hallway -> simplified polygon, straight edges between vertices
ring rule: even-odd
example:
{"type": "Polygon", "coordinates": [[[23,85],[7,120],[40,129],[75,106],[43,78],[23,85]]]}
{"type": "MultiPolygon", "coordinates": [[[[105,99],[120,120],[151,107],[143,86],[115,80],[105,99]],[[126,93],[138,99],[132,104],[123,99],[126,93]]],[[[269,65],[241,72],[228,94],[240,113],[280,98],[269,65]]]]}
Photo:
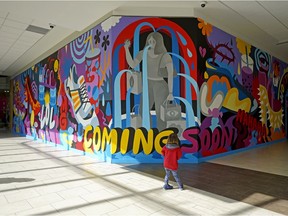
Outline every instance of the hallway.
{"type": "Polygon", "coordinates": [[[176,189],[166,191],[162,189],[164,173],[162,164],[150,164],[128,165],[110,164],[97,161],[97,159],[82,155],[78,152],[64,150],[57,147],[19,137],[13,137],[1,130],[0,135],[0,197],[1,215],[103,215],[107,216],[118,215],[249,215],[288,215],[288,156],[288,142],[281,142],[265,147],[212,160],[208,163],[194,164],[180,164],[180,173],[186,190],[182,191],[176,189]]]}

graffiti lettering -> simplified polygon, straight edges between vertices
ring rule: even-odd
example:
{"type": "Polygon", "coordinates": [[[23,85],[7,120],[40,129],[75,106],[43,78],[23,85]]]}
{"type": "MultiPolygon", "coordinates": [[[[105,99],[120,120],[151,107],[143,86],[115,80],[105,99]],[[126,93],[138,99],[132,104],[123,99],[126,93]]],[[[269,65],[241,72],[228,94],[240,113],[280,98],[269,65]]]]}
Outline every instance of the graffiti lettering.
{"type": "Polygon", "coordinates": [[[187,152],[188,153],[194,153],[198,151],[204,152],[208,151],[213,152],[219,151],[219,149],[226,149],[232,145],[235,139],[235,128],[226,126],[224,128],[218,127],[216,127],[213,131],[209,128],[205,128],[201,129],[197,127],[193,127],[186,129],[183,133],[183,137],[187,140],[191,142],[193,144],[182,144],[183,151],[187,152]]]}
{"type": "Polygon", "coordinates": [[[102,129],[99,127],[94,128],[90,125],[85,128],[84,135],[84,141],[83,145],[85,152],[91,153],[100,151],[105,151],[107,145],[110,145],[110,151],[112,155],[118,152],[125,154],[132,149],[133,154],[137,154],[142,151],[147,155],[151,154],[154,150],[161,154],[162,147],[165,145],[165,141],[169,135],[174,131],[169,129],[160,132],[156,129],[151,129],[147,131],[145,128],[139,128],[135,130],[134,128],[127,128],[123,130],[119,128],[108,129],[110,128],[106,127],[102,129]]]}
{"type": "Polygon", "coordinates": [[[41,111],[40,121],[41,125],[41,129],[45,128],[43,127],[45,126],[49,126],[49,129],[53,129],[55,126],[55,120],[53,119],[54,113],[54,109],[52,106],[51,109],[49,104],[48,104],[44,106],[42,106],[41,111]]]}
{"type": "Polygon", "coordinates": [[[244,125],[242,126],[247,126],[251,131],[256,130],[258,133],[258,138],[265,136],[266,138],[267,133],[265,125],[264,125],[259,121],[257,121],[257,119],[247,113],[243,110],[238,110],[237,116],[236,117],[236,121],[237,121],[242,124],[244,125]]]}

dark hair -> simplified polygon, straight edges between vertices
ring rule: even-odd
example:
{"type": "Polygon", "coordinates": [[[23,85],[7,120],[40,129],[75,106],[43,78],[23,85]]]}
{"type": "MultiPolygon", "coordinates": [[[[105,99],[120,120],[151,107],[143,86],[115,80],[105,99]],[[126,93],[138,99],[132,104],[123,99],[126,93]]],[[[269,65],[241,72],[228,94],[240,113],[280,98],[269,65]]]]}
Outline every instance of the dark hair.
{"type": "Polygon", "coordinates": [[[179,145],[179,141],[178,137],[176,133],[173,133],[168,136],[167,144],[175,144],[179,145]]]}

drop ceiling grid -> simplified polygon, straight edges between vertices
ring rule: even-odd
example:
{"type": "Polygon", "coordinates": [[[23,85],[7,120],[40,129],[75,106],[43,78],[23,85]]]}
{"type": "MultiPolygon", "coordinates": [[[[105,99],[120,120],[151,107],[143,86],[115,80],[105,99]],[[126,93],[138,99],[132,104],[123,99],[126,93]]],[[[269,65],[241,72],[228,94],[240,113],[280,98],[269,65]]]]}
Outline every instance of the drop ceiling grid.
{"type": "Polygon", "coordinates": [[[270,12],[288,29],[288,18],[287,13],[288,5],[288,1],[260,1],[259,3],[264,7],[270,12]]]}
{"type": "Polygon", "coordinates": [[[253,2],[251,1],[252,2],[247,2],[244,4],[241,2],[233,2],[233,4],[230,3],[232,2],[226,2],[226,3],[229,7],[248,20],[252,23],[254,24],[278,41],[280,39],[275,36],[278,34],[272,34],[274,33],[281,32],[285,32],[286,30],[284,26],[264,8],[254,1],[253,2]]]}
{"type": "Polygon", "coordinates": [[[27,32],[26,29],[33,20],[31,19],[21,17],[23,16],[18,16],[10,13],[5,14],[6,18],[1,20],[3,20],[0,31],[0,40],[6,44],[2,43],[1,48],[3,47],[0,53],[0,72],[5,70],[12,65],[14,61],[20,57],[36,43],[43,35],[31,32],[27,32]]]}
{"type": "Polygon", "coordinates": [[[6,26],[8,26],[12,28],[18,29],[23,31],[24,30],[27,28],[28,24],[19,22],[12,20],[6,19],[3,25],[6,26]]]}
{"type": "Polygon", "coordinates": [[[287,17],[288,2],[286,1],[287,2],[282,1],[281,4],[279,4],[275,1],[264,1],[259,3],[261,4],[261,5],[271,12],[280,23],[284,26],[285,30],[286,31],[277,32],[277,38],[279,38],[279,40],[278,42],[288,41],[288,15],[287,17]]]}

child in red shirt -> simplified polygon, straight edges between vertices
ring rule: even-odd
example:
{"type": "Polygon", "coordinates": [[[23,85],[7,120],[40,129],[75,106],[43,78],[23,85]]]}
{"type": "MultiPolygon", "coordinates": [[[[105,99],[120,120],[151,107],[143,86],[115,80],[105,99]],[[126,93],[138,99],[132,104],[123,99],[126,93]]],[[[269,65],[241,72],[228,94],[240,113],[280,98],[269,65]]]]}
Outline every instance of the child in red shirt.
{"type": "Polygon", "coordinates": [[[183,190],[183,185],[179,177],[177,172],[178,168],[178,160],[182,157],[182,153],[179,145],[179,141],[178,137],[176,133],[173,133],[169,135],[167,142],[167,144],[163,147],[161,152],[164,157],[164,168],[166,173],[164,181],[164,186],[162,187],[166,190],[169,189],[173,189],[173,186],[168,184],[169,179],[171,172],[180,190],[183,190]]]}

